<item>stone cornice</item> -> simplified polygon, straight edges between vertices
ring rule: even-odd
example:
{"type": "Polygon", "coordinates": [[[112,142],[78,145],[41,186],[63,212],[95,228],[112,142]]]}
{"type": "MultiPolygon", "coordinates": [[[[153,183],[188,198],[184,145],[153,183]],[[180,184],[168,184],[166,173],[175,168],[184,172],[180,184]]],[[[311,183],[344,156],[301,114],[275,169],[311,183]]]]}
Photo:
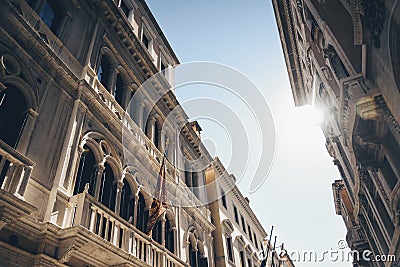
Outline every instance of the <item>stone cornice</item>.
{"type": "Polygon", "coordinates": [[[290,82],[292,90],[295,103],[296,106],[300,106],[304,105],[308,103],[307,97],[305,94],[303,82],[302,77],[303,77],[301,67],[299,63],[299,57],[297,49],[297,40],[295,39],[294,28],[294,23],[292,15],[292,11],[291,7],[290,0],[273,0],[273,5],[276,19],[281,41],[290,82]]]}

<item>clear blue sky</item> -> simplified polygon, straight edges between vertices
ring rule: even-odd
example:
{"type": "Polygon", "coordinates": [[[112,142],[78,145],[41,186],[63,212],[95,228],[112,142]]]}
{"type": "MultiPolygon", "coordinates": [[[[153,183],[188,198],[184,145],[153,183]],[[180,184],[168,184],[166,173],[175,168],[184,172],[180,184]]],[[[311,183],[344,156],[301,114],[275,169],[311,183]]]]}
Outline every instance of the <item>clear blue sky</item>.
{"type": "MultiPolygon", "coordinates": [[[[242,193],[250,198],[250,204],[267,232],[274,225],[279,244],[284,242],[288,250],[314,250],[318,253],[331,248],[337,249],[338,240],[345,239],[346,231],[341,217],[335,214],[331,184],[339,175],[324,147],[325,140],[321,131],[312,118],[314,114],[307,108],[295,108],[293,101],[278,33],[273,12],[271,1],[208,0],[198,1],[170,0],[159,1],[149,0],[148,4],[181,62],[204,61],[218,62],[238,69],[256,83],[265,96],[271,108],[275,123],[276,133],[276,150],[275,159],[269,177],[259,190],[252,194],[248,193],[249,184],[245,181],[238,183],[242,193]]],[[[229,159],[229,145],[221,145],[224,141],[219,140],[223,135],[215,136],[214,144],[216,152],[224,162],[229,159]]],[[[297,262],[295,266],[351,266],[350,262],[338,263],[327,260],[323,262],[297,262]]],[[[212,140],[214,132],[203,125],[203,134],[212,140]]],[[[180,96],[178,91],[178,99],[184,102],[187,95],[180,96]]]]}

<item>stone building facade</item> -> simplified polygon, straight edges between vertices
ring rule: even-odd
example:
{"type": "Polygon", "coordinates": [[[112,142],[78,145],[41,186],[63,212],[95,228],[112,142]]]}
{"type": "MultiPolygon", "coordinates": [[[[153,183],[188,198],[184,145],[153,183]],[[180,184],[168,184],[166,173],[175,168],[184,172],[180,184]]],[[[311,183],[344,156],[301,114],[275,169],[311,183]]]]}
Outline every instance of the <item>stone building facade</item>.
{"type": "Polygon", "coordinates": [[[236,185],[236,179],[233,174],[229,174],[219,159],[215,158],[213,162],[206,171],[206,182],[209,187],[207,191],[209,200],[217,200],[210,203],[211,218],[216,228],[213,234],[214,256],[215,267],[241,266],[252,267],[257,267],[261,266],[261,261],[266,254],[267,246],[269,246],[269,256],[265,266],[273,267],[294,266],[287,253],[278,252],[278,248],[283,246],[279,246],[274,250],[273,244],[274,240],[271,240],[271,244],[268,243],[270,237],[268,235],[250,207],[249,198],[244,197],[236,185]],[[260,254],[264,251],[264,255],[260,254]]]}
{"type": "Polygon", "coordinates": [[[180,63],[143,0],[5,0],[0,2],[0,247],[0,266],[155,266],[214,266],[212,238],[211,234],[214,229],[206,202],[205,169],[177,168],[183,163],[182,152],[187,159],[212,160],[200,142],[199,134],[192,128],[184,111],[178,115],[182,126],[178,134],[164,123],[169,112],[179,105],[173,93],[163,89],[173,83],[173,72],[170,67],[180,63]],[[184,203],[185,205],[169,205],[167,211],[154,227],[152,238],[144,234],[163,155],[167,154],[166,179],[177,188],[169,193],[170,203],[184,203]],[[135,107],[128,119],[125,112],[130,99],[146,80],[163,69],[165,73],[158,77],[151,90],[144,94],[140,105],[135,107]],[[163,97],[154,106],[148,105],[147,98],[156,91],[161,91],[163,97]],[[123,150],[122,135],[129,141],[123,150]]]}
{"type": "Polygon", "coordinates": [[[400,114],[398,106],[400,95],[399,53],[400,49],[400,1],[396,0],[327,0],[272,0],[294,99],[296,106],[312,104],[324,111],[325,117],[322,129],[326,137],[326,147],[339,171],[341,179],[334,182],[333,189],[337,215],[342,215],[348,230],[346,238],[350,248],[361,252],[367,250],[372,251],[375,262],[361,259],[355,261],[356,266],[399,266],[400,254],[399,240],[400,236],[400,126],[400,114]],[[383,255],[387,260],[381,260],[383,255]]]}

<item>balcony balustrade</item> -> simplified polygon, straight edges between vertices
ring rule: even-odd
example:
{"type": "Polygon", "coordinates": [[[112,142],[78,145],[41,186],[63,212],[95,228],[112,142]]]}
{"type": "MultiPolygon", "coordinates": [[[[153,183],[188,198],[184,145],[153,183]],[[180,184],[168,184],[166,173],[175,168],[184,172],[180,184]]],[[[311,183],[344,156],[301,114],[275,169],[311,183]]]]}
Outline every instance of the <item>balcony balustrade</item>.
{"type": "Polygon", "coordinates": [[[188,265],[164,247],[143,233],[134,226],[117,215],[112,211],[100,203],[88,193],[84,192],[70,198],[70,210],[68,214],[68,222],[64,228],[75,227],[83,227],[99,237],[138,259],[149,266],[156,267],[182,267],[188,265]]]}
{"type": "Polygon", "coordinates": [[[4,142],[0,139],[0,181],[1,189],[6,191],[19,197],[23,198],[26,188],[29,179],[33,168],[35,164],[31,160],[24,156],[4,142]]]}

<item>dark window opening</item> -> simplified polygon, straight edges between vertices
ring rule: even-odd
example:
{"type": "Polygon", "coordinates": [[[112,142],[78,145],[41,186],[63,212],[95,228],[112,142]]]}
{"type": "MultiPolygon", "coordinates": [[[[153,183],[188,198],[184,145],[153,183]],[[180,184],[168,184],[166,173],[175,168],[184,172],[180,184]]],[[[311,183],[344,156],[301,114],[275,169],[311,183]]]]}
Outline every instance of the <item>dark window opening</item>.
{"type": "Polygon", "coordinates": [[[18,247],[19,243],[19,240],[17,235],[15,234],[11,234],[8,240],[8,243],[13,246],[18,247]]]}
{"type": "Polygon", "coordinates": [[[35,8],[36,0],[25,0],[26,2],[26,4],[27,2],[29,6],[30,5],[33,10],[35,8]]]}
{"type": "Polygon", "coordinates": [[[236,223],[240,224],[239,223],[239,220],[238,211],[235,205],[234,208],[234,215],[236,223]]]}
{"type": "Polygon", "coordinates": [[[200,197],[199,192],[199,173],[197,172],[192,172],[192,187],[193,191],[196,196],[197,197],[199,198],[200,197]]]}
{"type": "Polygon", "coordinates": [[[104,205],[114,211],[115,210],[116,188],[117,186],[115,182],[114,184],[114,175],[112,170],[110,166],[106,163],[104,167],[105,167],[102,177],[100,186],[100,190],[99,201],[104,205]]]}
{"type": "Polygon", "coordinates": [[[0,92],[0,119],[1,125],[7,125],[7,127],[0,127],[0,139],[12,147],[16,148],[22,132],[27,116],[27,103],[25,98],[22,92],[15,86],[9,85],[6,89],[0,92]]]}
{"type": "Polygon", "coordinates": [[[227,237],[227,247],[228,255],[228,259],[233,262],[234,261],[232,245],[232,239],[231,237],[227,237]]]}
{"type": "Polygon", "coordinates": [[[152,239],[156,241],[157,243],[161,244],[162,242],[162,224],[161,220],[157,220],[157,221],[152,230],[152,239]]]}
{"type": "Polygon", "coordinates": [[[131,188],[129,184],[126,180],[124,180],[124,184],[122,189],[121,196],[120,216],[126,220],[127,221],[131,223],[133,222],[134,202],[134,198],[132,194],[131,188]]]}
{"type": "Polygon", "coordinates": [[[160,143],[161,143],[159,139],[160,139],[161,132],[160,132],[161,130],[159,126],[158,122],[155,122],[154,129],[154,134],[153,138],[154,136],[153,142],[156,148],[160,149],[160,143]]]}
{"type": "Polygon", "coordinates": [[[185,182],[187,186],[191,189],[192,187],[192,172],[190,172],[185,170],[185,182]]]}
{"type": "Polygon", "coordinates": [[[129,17],[130,9],[125,2],[126,1],[121,1],[120,7],[123,12],[127,18],[129,17]]]}
{"type": "Polygon", "coordinates": [[[53,0],[48,0],[45,4],[39,14],[39,15],[42,20],[54,34],[59,35],[59,34],[61,23],[63,19],[63,12],[62,8],[59,3],[53,0]]]}
{"type": "Polygon", "coordinates": [[[197,267],[197,254],[193,247],[191,243],[189,245],[189,258],[190,266],[193,267],[197,267]]]}
{"type": "Polygon", "coordinates": [[[139,194],[138,202],[137,215],[137,228],[143,232],[145,232],[146,229],[147,219],[145,208],[145,200],[142,194],[140,192],[139,194]]]}
{"type": "Polygon", "coordinates": [[[74,195],[78,194],[83,192],[87,183],[89,184],[88,194],[94,195],[94,193],[96,182],[97,173],[95,163],[96,165],[95,157],[93,153],[89,147],[85,145],[83,148],[83,152],[81,156],[74,190],[74,195]]]}
{"type": "Polygon", "coordinates": [[[243,216],[241,215],[242,226],[242,230],[243,230],[245,234],[246,232],[246,226],[245,221],[243,216]]]}
{"type": "Polygon", "coordinates": [[[51,28],[53,24],[53,21],[55,17],[55,15],[52,8],[51,7],[48,3],[46,3],[39,15],[42,20],[48,27],[49,28],[51,28]]]}
{"type": "Polygon", "coordinates": [[[124,108],[123,101],[123,94],[124,94],[123,90],[124,84],[123,80],[120,73],[119,75],[118,73],[116,83],[114,90],[114,97],[116,101],[117,101],[120,106],[124,108]]]}
{"type": "Polygon", "coordinates": [[[166,240],[165,241],[165,246],[170,252],[175,253],[174,236],[174,231],[171,227],[170,221],[167,218],[165,225],[165,232],[166,230],[165,236],[166,240]]]}
{"type": "Polygon", "coordinates": [[[253,241],[252,236],[252,234],[250,226],[248,224],[248,232],[250,240],[253,241]]]}
{"type": "Polygon", "coordinates": [[[227,205],[226,198],[224,190],[221,189],[221,199],[222,203],[225,208],[226,209],[227,209],[227,205]]]}
{"type": "Polygon", "coordinates": [[[145,34],[143,34],[142,39],[142,41],[145,47],[148,48],[149,48],[150,41],[149,40],[145,34]]]}
{"type": "Polygon", "coordinates": [[[245,264],[244,252],[242,251],[240,251],[240,257],[241,267],[246,267],[245,264]]]}
{"type": "Polygon", "coordinates": [[[111,71],[111,65],[106,55],[103,55],[102,58],[98,71],[98,79],[105,88],[109,91],[110,91],[109,86],[108,87],[111,71]]]}

